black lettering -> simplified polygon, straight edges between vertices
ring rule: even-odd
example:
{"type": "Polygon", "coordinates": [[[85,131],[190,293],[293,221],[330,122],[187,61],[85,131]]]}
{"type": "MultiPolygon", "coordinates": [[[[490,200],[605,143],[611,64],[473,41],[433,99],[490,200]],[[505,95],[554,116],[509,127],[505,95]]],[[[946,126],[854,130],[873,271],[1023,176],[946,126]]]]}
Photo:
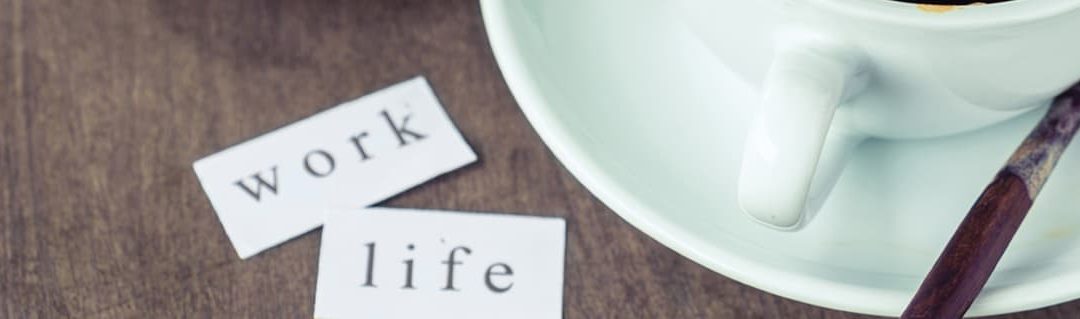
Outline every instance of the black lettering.
{"type": "Polygon", "coordinates": [[[375,242],[370,242],[364,245],[368,247],[368,255],[366,275],[366,282],[361,286],[368,287],[376,287],[373,283],[373,273],[375,246],[375,242]]]}
{"type": "Polygon", "coordinates": [[[255,190],[253,190],[243,182],[243,179],[237,181],[234,183],[251,196],[256,199],[257,202],[261,200],[261,190],[265,187],[270,190],[273,194],[277,195],[277,172],[276,174],[277,167],[273,166],[271,170],[273,178],[272,179],[272,183],[265,181],[259,172],[251,176],[256,182],[255,190]]]}
{"type": "Polygon", "coordinates": [[[447,274],[447,281],[446,285],[443,290],[457,291],[453,284],[454,272],[454,266],[458,265],[463,263],[455,260],[455,255],[458,250],[461,250],[467,255],[471,254],[471,250],[468,248],[463,246],[459,246],[452,249],[447,260],[442,263],[448,265],[447,274]]]}
{"type": "Polygon", "coordinates": [[[360,155],[362,161],[370,159],[370,155],[366,152],[361,143],[361,139],[368,136],[368,132],[361,132],[361,133],[350,138],[354,145],[357,149],[360,155]]]}
{"type": "Polygon", "coordinates": [[[385,109],[380,113],[384,118],[399,141],[399,147],[407,146],[408,142],[406,140],[406,135],[411,137],[415,142],[423,139],[425,135],[416,132],[406,127],[411,115],[407,115],[403,117],[400,126],[396,125],[390,115],[385,109]]]}
{"type": "Polygon", "coordinates": [[[492,275],[509,276],[513,275],[513,272],[509,265],[502,263],[495,263],[490,266],[487,270],[485,274],[485,282],[488,288],[492,291],[496,293],[503,293],[511,289],[513,285],[512,282],[507,285],[503,287],[499,287],[495,285],[492,281],[492,275]],[[502,271],[498,273],[493,273],[493,271],[497,266],[502,268],[502,271]]]}
{"type": "MultiPolygon", "coordinates": [[[[405,284],[401,289],[414,289],[412,278],[413,278],[413,265],[414,259],[408,259],[403,261],[406,266],[406,275],[405,284]]],[[[414,244],[409,244],[406,248],[410,251],[414,250],[414,244]]]]}
{"type": "Polygon", "coordinates": [[[335,167],[335,163],[333,158],[330,154],[325,151],[321,150],[315,150],[305,155],[304,160],[304,165],[307,171],[312,175],[318,177],[323,177],[327,176],[332,173],[335,167]],[[315,155],[319,155],[325,159],[328,164],[328,168],[323,172],[318,172],[312,167],[310,159],[315,155]]]}

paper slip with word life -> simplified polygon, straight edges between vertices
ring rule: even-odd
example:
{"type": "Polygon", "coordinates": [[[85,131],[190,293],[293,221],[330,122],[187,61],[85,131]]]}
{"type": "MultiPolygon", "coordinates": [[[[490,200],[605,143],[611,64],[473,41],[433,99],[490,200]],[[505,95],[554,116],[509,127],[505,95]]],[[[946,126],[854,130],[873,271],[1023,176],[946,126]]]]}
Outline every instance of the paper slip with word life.
{"type": "Polygon", "coordinates": [[[247,258],[321,225],[326,207],[364,207],[383,200],[437,176],[475,161],[477,157],[452,123],[424,78],[418,77],[338,106],[196,161],[194,169],[231,242],[241,258],[247,258]]]}
{"type": "Polygon", "coordinates": [[[329,212],[322,234],[314,318],[460,318],[483,319],[487,318],[546,319],[561,318],[566,225],[562,218],[379,208],[329,212]]]}

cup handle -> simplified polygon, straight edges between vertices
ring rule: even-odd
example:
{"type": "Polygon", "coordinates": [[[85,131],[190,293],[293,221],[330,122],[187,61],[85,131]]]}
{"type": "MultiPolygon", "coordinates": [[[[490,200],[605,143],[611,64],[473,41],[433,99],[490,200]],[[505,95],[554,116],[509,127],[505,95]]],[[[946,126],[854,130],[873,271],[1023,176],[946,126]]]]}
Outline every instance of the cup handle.
{"type": "Polygon", "coordinates": [[[777,35],[777,49],[764,83],[761,107],[751,125],[744,152],[738,187],[738,198],[742,209],[761,222],[782,230],[795,230],[801,228],[819,208],[842,171],[849,151],[862,140],[858,135],[830,129],[834,114],[839,104],[865,87],[866,68],[862,67],[864,58],[859,50],[822,34],[802,28],[783,28],[777,35]]]}

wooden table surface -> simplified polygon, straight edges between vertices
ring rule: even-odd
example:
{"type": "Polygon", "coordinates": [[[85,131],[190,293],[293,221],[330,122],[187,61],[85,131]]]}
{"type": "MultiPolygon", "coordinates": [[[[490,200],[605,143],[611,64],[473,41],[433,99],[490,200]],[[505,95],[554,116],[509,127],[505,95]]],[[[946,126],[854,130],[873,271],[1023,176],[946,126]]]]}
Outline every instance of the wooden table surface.
{"type": "MultiPolygon", "coordinates": [[[[260,0],[202,1],[50,1],[0,0],[0,281],[0,318],[305,318],[312,314],[320,234],[317,230],[243,262],[233,250],[190,168],[194,160],[331,106],[417,75],[426,75],[460,130],[479,154],[480,162],[425,184],[383,203],[387,206],[509,212],[565,217],[568,222],[565,298],[565,318],[865,318],[781,298],[730,280],[683,258],[631,227],[598,201],[559,164],[529,126],[504,83],[490,51],[477,4],[473,1],[282,1],[260,0]]],[[[1080,301],[1004,318],[1080,318],[1080,301]]]]}

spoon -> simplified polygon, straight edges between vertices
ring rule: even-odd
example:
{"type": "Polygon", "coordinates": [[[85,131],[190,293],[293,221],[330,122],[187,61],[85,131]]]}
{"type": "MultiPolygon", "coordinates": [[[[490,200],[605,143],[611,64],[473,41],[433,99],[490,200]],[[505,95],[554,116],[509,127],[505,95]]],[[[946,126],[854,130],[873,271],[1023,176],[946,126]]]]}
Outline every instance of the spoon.
{"type": "Polygon", "coordinates": [[[930,318],[939,319],[960,318],[969,308],[988,279],[1065,149],[1077,131],[1080,121],[1080,84],[1058,96],[1043,118],[1011,156],[1006,164],[985,189],[959,226],[900,318],[930,318]]]}

